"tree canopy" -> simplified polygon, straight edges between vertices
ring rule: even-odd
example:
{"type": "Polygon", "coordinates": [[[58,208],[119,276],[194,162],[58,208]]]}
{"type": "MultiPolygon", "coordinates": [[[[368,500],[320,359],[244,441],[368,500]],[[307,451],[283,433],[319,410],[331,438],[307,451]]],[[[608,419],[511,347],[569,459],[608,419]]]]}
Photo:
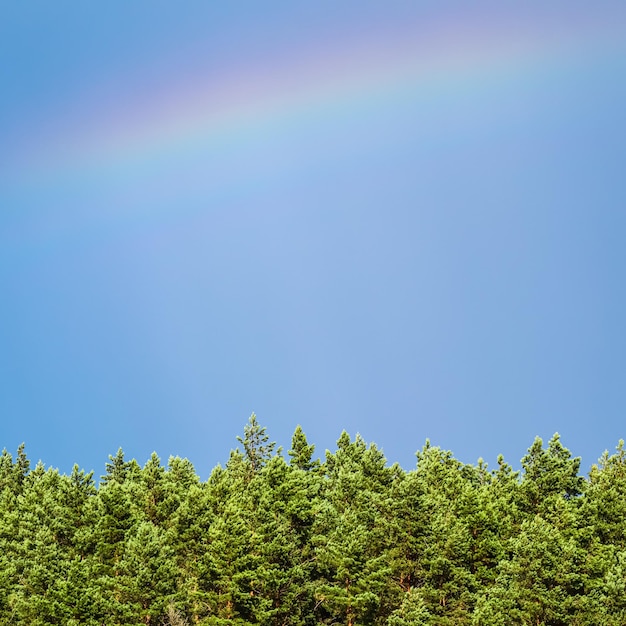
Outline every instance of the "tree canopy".
{"type": "Polygon", "coordinates": [[[387,461],[379,447],[343,432],[335,449],[318,460],[301,427],[296,428],[286,460],[253,414],[226,465],[215,467],[207,481],[200,480],[189,460],[173,457],[164,465],[155,453],[143,466],[125,458],[121,449],[109,458],[100,481],[75,466],[69,476],[30,462],[22,445],[14,456],[5,450],[0,457],[0,624],[127,625],[249,625],[504,626],[622,625],[626,623],[626,455],[622,441],[613,456],[605,452],[586,478],[579,474],[580,464],[555,435],[545,447],[540,438],[532,443],[518,473],[500,457],[493,471],[481,460],[475,465],[461,463],[449,452],[427,443],[417,454],[416,467],[408,471],[387,461]]]}

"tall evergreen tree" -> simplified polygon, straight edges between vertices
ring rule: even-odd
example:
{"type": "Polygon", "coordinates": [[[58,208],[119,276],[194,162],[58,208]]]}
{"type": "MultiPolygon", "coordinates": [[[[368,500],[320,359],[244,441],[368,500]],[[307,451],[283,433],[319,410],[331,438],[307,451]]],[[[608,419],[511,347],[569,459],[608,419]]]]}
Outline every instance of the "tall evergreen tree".
{"type": "Polygon", "coordinates": [[[298,425],[293,435],[292,440],[291,448],[288,453],[291,458],[291,465],[303,470],[309,470],[319,465],[319,462],[312,461],[312,457],[315,447],[314,445],[309,445],[301,426],[298,425]]]}
{"type": "Polygon", "coordinates": [[[547,513],[557,498],[571,499],[581,494],[585,485],[583,477],[579,476],[581,458],[571,458],[571,453],[561,444],[559,434],[555,433],[548,443],[548,447],[544,450],[542,441],[538,436],[522,461],[522,466],[524,471],[520,494],[521,498],[521,506],[529,512],[536,513],[547,513]]]}
{"type": "Polygon", "coordinates": [[[352,441],[344,431],[337,443],[338,449],[335,455],[327,452],[325,466],[327,480],[324,495],[326,500],[317,516],[313,531],[313,540],[316,546],[316,559],[321,578],[316,584],[319,619],[324,623],[340,622],[352,626],[361,622],[369,623],[385,614],[384,596],[390,585],[391,572],[387,550],[387,522],[385,502],[396,473],[395,468],[388,468],[384,456],[375,446],[368,447],[359,435],[352,441]]]}
{"type": "Polygon", "coordinates": [[[115,456],[109,454],[109,462],[107,462],[105,467],[106,471],[105,475],[101,477],[101,483],[104,484],[114,481],[120,484],[124,483],[128,475],[131,470],[132,462],[126,462],[124,458],[124,453],[121,447],[119,448],[115,456]]]}
{"type": "Polygon", "coordinates": [[[266,433],[266,428],[261,426],[258,422],[255,414],[251,413],[248,424],[244,427],[244,437],[237,437],[238,441],[243,445],[245,457],[250,466],[252,473],[258,472],[271,457],[276,445],[275,442],[269,442],[269,437],[266,433]]]}

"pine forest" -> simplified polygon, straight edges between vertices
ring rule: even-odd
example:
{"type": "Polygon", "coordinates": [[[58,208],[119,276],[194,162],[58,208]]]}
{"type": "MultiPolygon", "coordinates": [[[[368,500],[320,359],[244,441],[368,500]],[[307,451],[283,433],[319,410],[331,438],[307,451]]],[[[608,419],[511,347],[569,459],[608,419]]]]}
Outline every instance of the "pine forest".
{"type": "Polygon", "coordinates": [[[101,478],[75,467],[70,475],[30,462],[24,447],[0,456],[0,625],[193,625],[498,626],[623,626],[626,622],[626,452],[621,441],[613,455],[605,452],[586,477],[580,474],[580,464],[555,435],[546,445],[537,437],[516,471],[500,456],[496,468],[460,463],[450,452],[425,442],[411,471],[389,463],[379,448],[343,432],[335,450],[318,459],[300,426],[295,430],[290,449],[283,454],[252,414],[226,464],[216,466],[207,481],[201,481],[190,461],[174,456],[164,465],[155,453],[143,466],[125,458],[122,450],[111,456],[101,478]]]}

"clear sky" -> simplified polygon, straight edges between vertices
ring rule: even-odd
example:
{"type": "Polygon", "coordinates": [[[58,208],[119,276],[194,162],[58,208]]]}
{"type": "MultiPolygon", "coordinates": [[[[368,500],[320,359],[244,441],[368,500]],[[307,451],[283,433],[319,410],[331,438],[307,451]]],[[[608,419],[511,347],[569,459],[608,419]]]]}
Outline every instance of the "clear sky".
{"type": "Polygon", "coordinates": [[[464,3],[354,0],[306,2],[263,0],[236,2],[0,2],[0,446],[13,451],[24,440],[30,457],[68,472],[74,462],[99,474],[119,446],[143,463],[154,449],[165,461],[171,454],[188,457],[203,477],[227,456],[252,411],[285,450],[298,423],[320,452],[333,447],[342,429],[380,444],[389,459],[409,468],[427,437],[468,463],[482,456],[491,466],[500,452],[516,467],[536,434],[547,440],[555,431],[587,467],[626,435],[626,4],[621,2],[464,3]]]}

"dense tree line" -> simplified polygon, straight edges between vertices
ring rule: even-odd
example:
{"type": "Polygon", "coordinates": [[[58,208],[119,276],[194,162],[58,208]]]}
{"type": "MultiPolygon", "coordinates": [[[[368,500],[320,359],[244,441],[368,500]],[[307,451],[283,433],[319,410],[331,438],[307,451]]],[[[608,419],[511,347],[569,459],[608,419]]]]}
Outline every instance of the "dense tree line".
{"type": "Polygon", "coordinates": [[[206,482],[200,481],[190,461],[172,457],[165,467],[154,453],[143,467],[120,452],[111,457],[99,482],[76,466],[69,476],[39,464],[32,468],[22,445],[14,456],[5,450],[0,458],[0,624],[125,625],[181,624],[343,625],[531,626],[626,625],[626,452],[621,441],[614,455],[604,454],[585,479],[579,475],[580,459],[572,457],[556,434],[546,446],[536,438],[517,473],[500,456],[497,469],[461,463],[449,452],[425,443],[412,472],[388,463],[378,447],[342,433],[335,450],[318,461],[301,428],[296,428],[287,456],[271,442],[253,414],[225,467],[217,466],[206,482]]]}

